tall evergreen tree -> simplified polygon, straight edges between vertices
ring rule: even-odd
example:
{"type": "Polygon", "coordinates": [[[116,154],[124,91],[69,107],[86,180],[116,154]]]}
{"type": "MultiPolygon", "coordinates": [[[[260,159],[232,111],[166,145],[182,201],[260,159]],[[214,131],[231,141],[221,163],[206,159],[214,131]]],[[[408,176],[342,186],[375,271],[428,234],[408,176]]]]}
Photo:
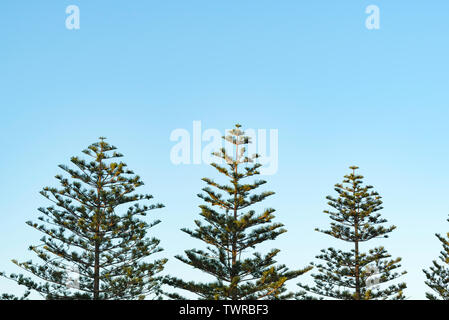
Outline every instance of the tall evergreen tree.
{"type": "MultiPolygon", "coordinates": [[[[181,261],[214,277],[214,281],[208,283],[190,282],[174,277],[168,277],[165,282],[174,287],[192,292],[201,299],[214,300],[231,300],[278,299],[292,297],[293,293],[286,293],[285,282],[305,273],[310,267],[301,270],[289,271],[285,265],[276,265],[275,257],[281,251],[275,248],[263,255],[255,250],[256,245],[268,240],[273,240],[286,231],[282,224],[273,222],[275,209],[269,208],[258,214],[251,207],[275,193],[268,190],[257,195],[251,192],[267,182],[262,180],[257,180],[252,183],[243,183],[244,179],[258,175],[261,164],[256,162],[258,155],[247,156],[246,146],[251,143],[250,138],[246,136],[240,125],[236,125],[223,139],[234,147],[231,154],[224,148],[212,154],[225,161],[225,166],[212,162],[213,167],[228,180],[230,184],[220,184],[209,178],[202,179],[208,186],[203,189],[204,193],[197,195],[207,203],[200,206],[201,211],[200,215],[205,221],[195,220],[196,227],[194,231],[187,229],[181,229],[187,234],[206,243],[207,250],[192,249],[185,251],[186,257],[175,256],[181,261]],[[223,197],[220,191],[224,193],[227,198],[223,197]]],[[[183,299],[179,294],[168,294],[168,296],[177,299],[183,299]]]]}
{"type": "MultiPolygon", "coordinates": [[[[425,282],[427,286],[431,288],[435,292],[431,293],[426,293],[426,297],[431,300],[436,300],[440,299],[445,300],[449,300],[449,233],[447,233],[445,237],[437,233],[436,236],[442,243],[443,249],[440,253],[441,254],[439,257],[440,262],[434,260],[432,266],[427,270],[422,270],[425,274],[427,279],[425,282]]],[[[449,218],[447,221],[449,222],[449,218]]]]}
{"type": "Polygon", "coordinates": [[[392,284],[387,287],[382,285],[398,278],[407,272],[400,273],[396,271],[400,266],[401,258],[391,259],[391,256],[384,247],[379,247],[363,252],[361,246],[365,242],[378,238],[388,238],[388,234],[394,230],[396,226],[386,227],[382,225],[388,221],[380,216],[379,212],[382,208],[382,203],[380,195],[372,190],[372,186],[363,186],[363,177],[355,172],[359,168],[353,165],[351,174],[345,176],[343,183],[335,185],[335,190],[338,194],[337,198],[328,195],[329,205],[334,209],[324,211],[332,221],[329,230],[316,230],[348,243],[353,247],[350,251],[344,251],[331,248],[324,250],[316,258],[325,262],[316,265],[318,273],[312,275],[315,284],[311,287],[307,285],[299,284],[305,291],[298,293],[298,298],[315,298],[315,296],[307,296],[307,292],[323,297],[338,299],[364,300],[373,299],[404,299],[403,291],[406,287],[406,283],[392,284]]]}
{"type": "MultiPolygon", "coordinates": [[[[138,194],[133,191],[144,184],[140,178],[127,168],[127,164],[114,160],[123,156],[112,146],[105,142],[105,138],[100,138],[99,142],[92,144],[82,152],[90,158],[88,161],[75,157],[70,158],[74,168],[63,165],[58,166],[71,177],[56,175],[61,188],[46,187],[41,191],[42,195],[52,202],[52,206],[40,209],[39,223],[28,221],[28,225],[44,234],[40,245],[30,246],[30,250],[34,252],[42,263],[12,261],[19,267],[31,273],[31,277],[20,274],[2,275],[26,287],[28,291],[35,291],[47,299],[144,299],[148,294],[152,297],[160,292],[160,277],[156,274],[162,270],[166,260],[161,259],[148,262],[146,258],[162,250],[159,246],[159,240],[147,237],[147,229],[161,222],[157,220],[149,224],[139,218],[155,208],[163,208],[161,204],[145,204],[153,196],[146,194],[138,194]]],[[[14,298],[4,294],[4,298],[14,298]]]]}

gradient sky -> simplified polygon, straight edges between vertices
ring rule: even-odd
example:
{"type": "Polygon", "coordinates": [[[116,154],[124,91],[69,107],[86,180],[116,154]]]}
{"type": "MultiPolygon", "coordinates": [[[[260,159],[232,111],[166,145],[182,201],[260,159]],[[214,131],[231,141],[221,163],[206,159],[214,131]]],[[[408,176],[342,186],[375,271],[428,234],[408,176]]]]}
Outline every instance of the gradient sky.
{"type": "MultiPolygon", "coordinates": [[[[0,270],[19,271],[9,259],[26,260],[33,256],[26,250],[29,245],[38,243],[41,235],[26,225],[25,221],[38,219],[37,207],[49,205],[38,193],[43,186],[56,186],[57,164],[66,163],[100,136],[106,136],[125,156],[124,160],[146,183],[141,191],[150,193],[167,207],[153,214],[164,222],[151,231],[161,240],[169,261],[165,272],[191,279],[202,278],[201,274],[171,257],[185,249],[205,246],[178,230],[183,226],[193,227],[193,219],[198,216],[200,199],[195,196],[205,184],[200,180],[203,176],[215,177],[215,171],[206,165],[173,165],[170,161],[170,133],[178,127],[192,132],[192,121],[201,120],[203,128],[223,130],[238,122],[248,128],[279,130],[279,169],[276,175],[266,177],[266,188],[277,192],[264,204],[277,210],[277,221],[284,223],[289,231],[267,246],[282,249],[278,261],[295,268],[306,266],[323,247],[342,247],[339,242],[312,230],[328,226],[325,195],[333,194],[333,185],[341,180],[349,165],[358,164],[367,183],[374,185],[384,200],[383,216],[399,228],[388,239],[380,241],[394,256],[402,256],[408,298],[422,299],[426,290],[422,270],[438,256],[441,246],[434,233],[449,232],[447,196],[449,192],[448,148],[449,84],[448,1],[336,1],[198,0],[180,1],[35,1],[11,0],[0,2],[0,148],[0,171],[3,181],[0,185],[0,270]],[[367,30],[365,8],[372,3],[380,7],[381,30],[367,30]],[[65,7],[78,4],[81,14],[81,30],[67,30],[65,7]]],[[[0,292],[21,293],[16,284],[0,279],[0,292]]],[[[293,280],[289,288],[296,289],[293,280]]]]}

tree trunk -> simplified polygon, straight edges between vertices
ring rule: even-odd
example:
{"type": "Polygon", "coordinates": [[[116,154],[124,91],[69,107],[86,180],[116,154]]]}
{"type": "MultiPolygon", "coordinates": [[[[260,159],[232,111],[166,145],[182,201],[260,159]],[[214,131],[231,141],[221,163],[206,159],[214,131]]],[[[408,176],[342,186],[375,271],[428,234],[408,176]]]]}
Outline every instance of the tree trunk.
{"type": "MultiPolygon", "coordinates": [[[[357,186],[354,181],[353,186],[353,193],[355,204],[355,206],[357,206],[354,211],[355,213],[354,219],[355,237],[355,283],[356,287],[355,298],[356,300],[360,300],[360,273],[359,252],[359,240],[358,225],[359,209],[357,205],[356,198],[356,192],[357,186]]],[[[355,168],[353,171],[353,175],[355,176],[355,168]]]]}
{"type": "Polygon", "coordinates": [[[99,259],[100,255],[99,250],[99,243],[96,239],[95,247],[95,251],[94,274],[94,293],[93,291],[94,296],[94,300],[98,300],[99,299],[99,295],[100,287],[99,289],[100,281],[100,272],[99,259]]]}
{"type": "MultiPolygon", "coordinates": [[[[232,267],[233,269],[237,261],[237,235],[233,233],[232,238],[232,267]]],[[[237,220],[237,209],[238,211],[237,204],[237,186],[238,182],[236,176],[234,179],[235,184],[234,203],[234,221],[237,220]]],[[[235,175],[237,175],[238,171],[238,145],[236,145],[236,156],[235,171],[235,175]]],[[[231,293],[231,296],[232,300],[236,300],[237,297],[235,293],[235,292],[234,288],[231,293]]],[[[235,277],[235,275],[233,271],[231,273],[231,282],[233,277],[235,277]]]]}
{"type": "MultiPolygon", "coordinates": [[[[359,260],[359,255],[358,240],[356,240],[355,245],[355,281],[356,287],[355,298],[356,300],[360,300],[360,279],[359,260]]],[[[356,223],[356,228],[358,227],[356,223]]]]}

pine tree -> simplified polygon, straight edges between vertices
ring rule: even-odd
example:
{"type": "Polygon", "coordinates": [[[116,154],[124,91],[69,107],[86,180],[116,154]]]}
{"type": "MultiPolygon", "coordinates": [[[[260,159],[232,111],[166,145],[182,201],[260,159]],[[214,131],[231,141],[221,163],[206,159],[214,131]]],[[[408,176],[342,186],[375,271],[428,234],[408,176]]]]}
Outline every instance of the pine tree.
{"type": "MultiPolygon", "coordinates": [[[[256,245],[268,240],[273,240],[286,231],[282,224],[273,222],[275,209],[269,208],[258,214],[251,207],[275,193],[268,190],[257,195],[251,192],[267,182],[262,180],[257,180],[252,183],[243,183],[244,179],[258,175],[261,164],[256,162],[258,155],[247,156],[246,146],[251,142],[237,124],[223,139],[233,145],[233,153],[229,154],[225,148],[212,154],[224,161],[226,165],[222,166],[216,163],[212,163],[213,167],[228,180],[230,184],[220,184],[211,179],[206,178],[202,179],[208,186],[203,189],[204,194],[197,194],[206,204],[200,206],[201,211],[200,215],[205,221],[195,220],[196,227],[194,231],[184,228],[183,231],[191,236],[204,242],[208,245],[206,250],[191,249],[185,251],[186,257],[175,256],[181,261],[212,276],[215,281],[208,283],[188,282],[175,277],[166,277],[166,283],[174,287],[192,292],[201,299],[214,300],[237,300],[278,299],[291,297],[292,293],[286,293],[285,282],[305,273],[310,267],[301,270],[289,271],[285,265],[276,265],[275,257],[280,250],[274,249],[263,255],[255,250],[256,245]],[[223,197],[220,191],[224,193],[227,198],[223,197]]],[[[183,299],[179,294],[167,294],[170,298],[183,299]]]]}
{"type": "Polygon", "coordinates": [[[362,181],[364,177],[356,173],[357,167],[353,166],[351,174],[345,176],[343,183],[335,185],[335,190],[338,194],[337,198],[328,195],[329,204],[335,211],[329,210],[324,211],[332,221],[329,230],[316,230],[348,243],[353,247],[350,251],[344,251],[331,248],[324,250],[316,258],[325,262],[316,265],[318,273],[312,275],[315,284],[311,287],[307,285],[297,284],[305,290],[297,294],[297,298],[315,299],[314,295],[308,297],[307,292],[323,297],[338,299],[365,300],[374,299],[404,299],[403,291],[406,287],[406,283],[392,284],[387,287],[383,285],[396,279],[407,272],[397,273],[402,258],[390,259],[391,256],[384,247],[379,247],[363,252],[361,246],[365,242],[378,238],[388,238],[388,234],[394,230],[396,226],[386,227],[382,225],[388,221],[380,216],[379,210],[383,209],[380,195],[370,186],[364,186],[362,181]]]}
{"type": "MultiPolygon", "coordinates": [[[[433,265],[427,270],[423,270],[427,279],[425,282],[427,286],[431,288],[435,293],[426,293],[426,297],[431,300],[449,300],[449,233],[447,233],[445,237],[437,233],[436,236],[442,243],[443,249],[440,253],[439,259],[441,262],[433,260],[433,265]],[[436,293],[437,295],[433,294],[436,293]]],[[[449,222],[449,218],[447,221],[449,222]]]]}
{"type": "MultiPolygon", "coordinates": [[[[162,208],[161,204],[145,204],[153,196],[134,193],[135,189],[143,185],[142,179],[127,168],[126,164],[114,159],[122,157],[113,146],[105,142],[105,138],[100,138],[99,142],[92,144],[82,152],[90,158],[88,161],[75,157],[70,158],[74,168],[63,165],[58,166],[72,178],[56,175],[61,188],[45,187],[40,193],[53,204],[47,208],[39,208],[41,214],[39,223],[28,221],[28,225],[44,234],[41,244],[29,247],[42,262],[38,263],[13,261],[16,265],[30,273],[31,277],[20,274],[2,275],[28,288],[25,297],[34,290],[46,299],[142,299],[149,295],[153,297],[160,292],[160,277],[156,274],[162,270],[166,260],[160,259],[147,263],[146,258],[162,250],[159,246],[159,240],[147,237],[147,230],[161,221],[157,220],[149,224],[140,219],[153,209],[162,208]]],[[[15,298],[10,295],[4,295],[5,299],[15,298]]]]}

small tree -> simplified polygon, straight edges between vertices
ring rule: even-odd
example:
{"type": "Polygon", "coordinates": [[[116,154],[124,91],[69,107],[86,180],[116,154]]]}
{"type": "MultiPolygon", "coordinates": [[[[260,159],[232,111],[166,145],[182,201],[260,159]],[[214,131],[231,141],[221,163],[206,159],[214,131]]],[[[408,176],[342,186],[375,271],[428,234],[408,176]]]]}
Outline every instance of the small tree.
{"type": "MultiPolygon", "coordinates": [[[[223,139],[233,145],[235,155],[228,154],[225,147],[213,154],[226,162],[226,167],[213,162],[212,166],[229,179],[230,184],[223,185],[207,178],[202,179],[209,186],[202,190],[206,193],[197,195],[208,204],[201,205],[201,215],[205,223],[195,220],[197,228],[193,231],[186,229],[181,229],[191,236],[208,244],[207,251],[195,249],[184,251],[187,257],[175,256],[181,261],[214,277],[216,281],[208,283],[187,282],[175,277],[168,277],[165,282],[172,286],[192,292],[202,299],[217,300],[229,299],[233,300],[244,299],[276,299],[292,297],[292,294],[286,293],[285,282],[307,272],[311,267],[300,270],[290,271],[283,265],[275,265],[275,257],[281,250],[275,249],[263,255],[254,251],[256,245],[268,240],[273,240],[286,231],[281,223],[273,223],[275,209],[268,208],[258,215],[251,207],[275,193],[268,191],[257,194],[250,193],[267,182],[259,180],[249,184],[243,183],[244,179],[258,175],[261,164],[254,162],[259,155],[248,156],[245,147],[251,142],[238,125],[223,139]],[[220,190],[226,194],[229,198],[224,198],[221,193],[217,193],[212,188],[220,190]],[[246,252],[253,252],[247,256],[246,252]]],[[[177,299],[183,299],[179,294],[168,294],[168,296],[177,299]]]]}
{"type": "MultiPolygon", "coordinates": [[[[13,274],[6,276],[27,288],[26,296],[30,290],[37,292],[47,299],[143,299],[147,294],[159,294],[160,278],[155,275],[163,269],[166,260],[162,259],[151,262],[143,261],[149,256],[161,251],[158,239],[146,237],[147,229],[159,223],[159,219],[149,225],[138,217],[146,215],[150,210],[164,207],[160,204],[140,205],[140,202],[152,199],[151,195],[134,194],[135,189],[144,184],[123,162],[115,162],[114,159],[122,157],[114,147],[105,142],[101,137],[100,141],[89,146],[83,153],[90,157],[90,162],[72,156],[71,161],[75,169],[60,164],[61,169],[68,173],[72,180],[59,175],[55,176],[59,182],[60,188],[45,187],[40,193],[54,204],[50,207],[38,209],[43,215],[39,217],[40,223],[26,222],[30,226],[44,234],[40,245],[29,247],[43,262],[37,265],[31,261],[20,263],[14,260],[15,264],[34,275],[35,277],[13,274]],[[126,211],[118,212],[122,207],[127,207],[126,211]]],[[[12,299],[11,295],[4,295],[3,298],[12,299]]]]}
{"type": "Polygon", "coordinates": [[[427,270],[423,270],[427,278],[426,285],[434,291],[434,293],[426,293],[426,297],[431,300],[449,300],[449,233],[447,233],[445,237],[439,234],[436,234],[436,237],[441,241],[443,248],[439,257],[440,262],[434,260],[433,265],[427,270]]]}
{"type": "Polygon", "coordinates": [[[324,250],[316,258],[326,263],[316,265],[318,273],[312,275],[315,283],[313,287],[300,284],[298,285],[307,291],[301,291],[296,297],[301,298],[314,298],[314,296],[307,296],[306,292],[313,293],[321,297],[340,299],[367,300],[372,299],[403,299],[403,289],[407,287],[404,282],[381,289],[381,285],[391,281],[406,273],[406,272],[399,273],[395,270],[400,267],[401,258],[391,259],[391,255],[382,247],[374,248],[365,253],[361,251],[360,245],[375,238],[388,238],[388,234],[394,230],[396,226],[386,227],[382,225],[388,221],[382,218],[378,212],[382,209],[382,201],[378,193],[372,190],[373,186],[363,186],[363,176],[356,174],[357,167],[353,166],[351,174],[345,176],[342,184],[336,184],[335,189],[338,194],[338,199],[328,196],[329,204],[335,211],[324,211],[332,221],[330,225],[330,230],[316,230],[353,245],[353,249],[349,251],[338,250],[331,248],[324,250]]]}

